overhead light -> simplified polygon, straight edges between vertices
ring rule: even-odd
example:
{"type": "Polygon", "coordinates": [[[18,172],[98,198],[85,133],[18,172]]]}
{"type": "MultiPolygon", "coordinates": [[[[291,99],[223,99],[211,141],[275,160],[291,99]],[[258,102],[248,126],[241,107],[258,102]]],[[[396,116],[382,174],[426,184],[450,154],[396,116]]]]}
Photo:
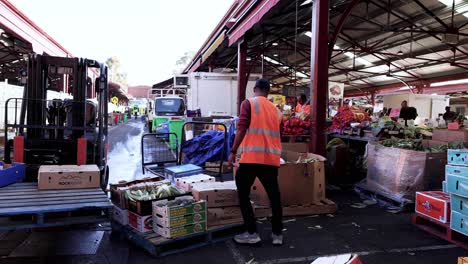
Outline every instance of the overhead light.
{"type": "Polygon", "coordinates": [[[448,85],[452,85],[468,83],[468,79],[461,79],[459,80],[455,80],[442,82],[432,83],[431,86],[432,87],[444,86],[448,85]]]}
{"type": "Polygon", "coordinates": [[[271,63],[276,65],[280,65],[281,63],[276,60],[271,58],[267,56],[263,56],[264,60],[265,60],[271,63]]]}
{"type": "Polygon", "coordinates": [[[276,42],[272,43],[272,46],[278,46],[278,44],[279,43],[276,42]]]}
{"type": "MultiPolygon", "coordinates": [[[[355,60],[358,62],[367,66],[369,66],[373,65],[372,63],[362,58],[356,58],[355,60]]],[[[349,52],[346,52],[344,53],[347,57],[352,58],[356,57],[355,56],[353,53],[349,52]]],[[[337,49],[341,50],[341,48],[339,46],[335,45],[334,48],[337,49]]]]}
{"type": "Polygon", "coordinates": [[[406,86],[407,87],[402,87],[398,89],[400,90],[410,90],[410,88],[406,86]]]}
{"type": "Polygon", "coordinates": [[[310,31],[308,31],[303,34],[307,36],[310,38],[312,38],[312,32],[310,31]]]}
{"type": "Polygon", "coordinates": [[[277,54],[272,55],[275,57],[276,57],[280,56],[277,54]]]}
{"type": "Polygon", "coordinates": [[[403,55],[404,54],[403,51],[400,50],[396,53],[399,55],[403,55]]]}
{"type": "Polygon", "coordinates": [[[301,78],[309,78],[309,76],[301,72],[296,72],[296,76],[297,76],[301,78]]]}
{"type": "Polygon", "coordinates": [[[439,95],[437,93],[433,93],[430,95],[434,96],[439,95]]]}
{"type": "Polygon", "coordinates": [[[251,61],[251,58],[249,57],[246,58],[247,61],[251,61]]]}
{"type": "Polygon", "coordinates": [[[312,3],[312,0],[308,0],[304,1],[301,5],[302,6],[312,3]]]}

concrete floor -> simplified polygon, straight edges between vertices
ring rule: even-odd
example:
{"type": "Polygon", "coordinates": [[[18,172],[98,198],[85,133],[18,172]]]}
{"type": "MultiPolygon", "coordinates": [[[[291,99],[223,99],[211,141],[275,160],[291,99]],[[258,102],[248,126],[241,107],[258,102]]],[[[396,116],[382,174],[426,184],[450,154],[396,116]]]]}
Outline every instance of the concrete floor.
{"type": "MultiPolygon", "coordinates": [[[[411,225],[410,213],[395,214],[389,213],[375,205],[360,209],[350,207],[353,203],[362,201],[353,192],[339,191],[328,192],[328,197],[339,205],[339,210],[335,215],[295,218],[285,224],[285,244],[281,247],[273,247],[269,242],[270,225],[266,222],[259,225],[264,241],[262,247],[251,247],[235,245],[230,240],[185,253],[157,259],[153,258],[140,249],[111,231],[109,223],[96,226],[81,226],[42,231],[28,231],[0,232],[0,263],[71,263],[75,264],[108,263],[116,264],[137,263],[169,263],[174,264],[197,263],[212,264],[210,263],[242,264],[253,260],[253,263],[310,263],[319,256],[354,252],[360,254],[363,264],[408,263],[456,263],[457,256],[467,256],[468,252],[422,231],[411,225]]],[[[113,128],[110,132],[110,140],[114,146],[110,149],[111,181],[118,181],[118,176],[125,179],[138,178],[141,172],[135,172],[122,166],[113,169],[112,158],[116,164],[122,163],[122,156],[133,154],[134,159],[139,160],[139,145],[135,146],[144,128],[144,124],[135,121],[113,128]]],[[[136,162],[126,156],[127,165],[132,168],[138,167],[136,162]]]]}

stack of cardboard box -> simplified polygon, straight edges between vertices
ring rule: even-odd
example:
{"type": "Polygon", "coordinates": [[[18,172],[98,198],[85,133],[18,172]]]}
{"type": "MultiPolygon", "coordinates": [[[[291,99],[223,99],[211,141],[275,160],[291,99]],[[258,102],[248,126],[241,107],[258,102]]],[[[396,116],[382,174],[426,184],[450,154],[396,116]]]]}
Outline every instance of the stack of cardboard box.
{"type": "Polygon", "coordinates": [[[193,185],[197,183],[210,182],[214,182],[216,181],[214,177],[204,174],[198,174],[190,176],[175,179],[176,180],[176,186],[177,186],[189,192],[191,192],[193,185]]]}
{"type": "Polygon", "coordinates": [[[240,209],[236,185],[234,181],[229,181],[225,182],[206,182],[194,184],[192,190],[192,195],[197,202],[202,200],[206,201],[207,211],[207,222],[209,227],[231,224],[242,223],[242,217],[240,209]]]}
{"type": "Polygon", "coordinates": [[[446,167],[446,190],[450,193],[451,203],[451,223],[450,225],[451,229],[468,236],[468,164],[468,149],[463,149],[461,150],[448,150],[448,164],[446,167]]]}
{"type": "Polygon", "coordinates": [[[207,226],[206,203],[203,201],[194,202],[191,196],[176,197],[176,202],[171,203],[167,201],[157,201],[153,202],[153,228],[154,232],[166,238],[174,238],[182,236],[206,231],[207,226]]]}

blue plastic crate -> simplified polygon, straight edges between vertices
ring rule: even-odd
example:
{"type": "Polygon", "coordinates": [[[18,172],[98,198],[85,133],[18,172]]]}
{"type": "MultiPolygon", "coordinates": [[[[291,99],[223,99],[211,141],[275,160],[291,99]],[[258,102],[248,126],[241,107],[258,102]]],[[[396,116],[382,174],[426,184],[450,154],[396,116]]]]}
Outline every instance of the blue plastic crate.
{"type": "Polygon", "coordinates": [[[468,149],[461,149],[457,150],[453,149],[449,149],[448,152],[448,159],[447,161],[449,165],[455,165],[464,166],[468,166],[468,149]]]}
{"type": "Polygon", "coordinates": [[[187,164],[185,165],[175,166],[166,168],[165,171],[165,178],[169,180],[173,183],[175,183],[175,179],[178,178],[195,175],[203,172],[203,170],[201,167],[191,164],[187,164]]]}
{"type": "Polygon", "coordinates": [[[444,181],[442,183],[442,191],[446,193],[448,192],[447,187],[447,183],[448,182],[444,181]]]}
{"type": "Polygon", "coordinates": [[[10,165],[0,161],[0,165],[4,167],[0,172],[0,188],[14,183],[22,181],[25,177],[25,173],[26,169],[25,164],[21,163],[14,163],[10,165]]]}
{"type": "Polygon", "coordinates": [[[450,225],[451,229],[468,236],[468,216],[463,215],[457,212],[452,211],[451,214],[451,223],[450,225]]]}
{"type": "Polygon", "coordinates": [[[453,175],[447,175],[447,190],[449,193],[464,197],[468,197],[468,177],[465,177],[453,175]]]}
{"type": "Polygon", "coordinates": [[[451,210],[462,214],[463,215],[468,216],[468,198],[463,197],[453,194],[451,194],[451,210]]]}
{"type": "Polygon", "coordinates": [[[459,176],[468,177],[468,167],[458,166],[451,165],[447,165],[446,168],[446,175],[455,175],[459,176]]]}

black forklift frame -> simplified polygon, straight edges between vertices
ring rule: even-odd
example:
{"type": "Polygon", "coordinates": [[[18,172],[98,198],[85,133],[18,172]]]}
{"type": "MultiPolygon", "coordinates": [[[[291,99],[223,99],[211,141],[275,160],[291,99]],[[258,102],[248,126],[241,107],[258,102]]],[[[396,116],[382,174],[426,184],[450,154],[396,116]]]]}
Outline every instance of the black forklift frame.
{"type": "MultiPolygon", "coordinates": [[[[5,105],[5,159],[6,163],[11,163],[11,150],[13,146],[13,139],[8,139],[8,131],[15,130],[15,136],[24,136],[24,160],[27,161],[42,154],[38,153],[50,153],[63,156],[62,150],[67,148],[72,149],[76,146],[75,153],[78,147],[76,143],[79,138],[93,135],[93,140],[87,143],[86,148],[91,151],[86,158],[86,164],[96,164],[101,172],[101,187],[106,188],[109,172],[107,164],[108,132],[108,70],[106,65],[93,60],[78,58],[68,58],[31,54],[28,61],[27,81],[24,88],[23,98],[9,98],[5,105]],[[60,85],[67,85],[72,89],[73,100],[66,101],[71,107],[71,122],[65,125],[64,118],[61,124],[52,124],[47,121],[47,107],[57,100],[47,100],[48,87],[53,81],[49,75],[62,76],[58,78],[60,85]],[[92,68],[99,70],[99,76],[95,81],[95,88],[98,104],[94,110],[95,116],[87,117],[86,110],[89,97],[88,90],[92,84],[87,71],[92,68]],[[9,122],[8,111],[14,102],[14,122],[9,122]],[[71,132],[71,136],[67,139],[63,135],[65,131],[71,132]],[[21,110],[18,123],[18,114],[19,102],[21,110]],[[91,124],[87,123],[90,119],[91,124]],[[60,135],[56,138],[55,134],[60,135]]],[[[31,171],[36,171],[41,164],[30,164],[26,162],[31,171]]]]}

